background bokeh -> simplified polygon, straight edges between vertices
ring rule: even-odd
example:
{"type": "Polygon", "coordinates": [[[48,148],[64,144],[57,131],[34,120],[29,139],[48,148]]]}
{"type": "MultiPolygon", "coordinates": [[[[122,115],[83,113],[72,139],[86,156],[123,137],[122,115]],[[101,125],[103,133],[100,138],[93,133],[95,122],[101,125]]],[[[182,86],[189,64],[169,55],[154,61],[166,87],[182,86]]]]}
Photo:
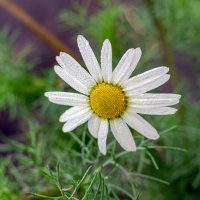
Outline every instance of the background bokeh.
{"type": "Polygon", "coordinates": [[[52,199],[114,199],[127,200],[131,199],[158,200],[198,200],[200,196],[200,103],[200,61],[199,57],[200,47],[200,0],[165,0],[161,1],[151,0],[104,0],[98,1],[88,0],[76,1],[64,0],[60,1],[52,0],[0,0],[0,200],[7,200],[48,199],[47,196],[52,199]],[[83,34],[89,41],[98,59],[103,41],[107,38],[111,41],[113,49],[113,67],[117,63],[125,51],[131,47],[141,47],[143,54],[140,62],[134,74],[160,66],[169,66],[171,77],[170,81],[155,91],[162,92],[174,92],[182,95],[181,103],[176,106],[179,110],[176,115],[159,117],[144,116],[154,125],[161,135],[160,140],[152,142],[142,138],[133,131],[137,143],[142,149],[136,153],[125,153],[114,140],[111,133],[108,139],[108,154],[105,158],[98,151],[96,140],[89,135],[86,125],[69,134],[63,134],[61,130],[62,125],[58,121],[59,115],[67,108],[49,103],[43,95],[45,91],[61,90],[70,91],[69,87],[54,74],[53,69],[55,62],[55,57],[60,51],[64,51],[75,57],[84,67],[76,42],[77,34],[83,34]]]}

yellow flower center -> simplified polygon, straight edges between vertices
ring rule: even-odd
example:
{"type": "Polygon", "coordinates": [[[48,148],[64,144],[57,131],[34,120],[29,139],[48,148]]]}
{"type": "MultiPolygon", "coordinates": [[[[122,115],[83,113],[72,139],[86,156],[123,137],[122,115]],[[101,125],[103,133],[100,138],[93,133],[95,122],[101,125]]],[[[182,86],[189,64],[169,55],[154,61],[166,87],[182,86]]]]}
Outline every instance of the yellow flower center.
{"type": "Polygon", "coordinates": [[[110,119],[118,117],[125,111],[127,105],[126,98],[125,94],[119,86],[112,85],[112,84],[105,83],[101,83],[99,84],[91,90],[90,97],[90,105],[93,111],[99,116],[105,119],[110,119]]]}

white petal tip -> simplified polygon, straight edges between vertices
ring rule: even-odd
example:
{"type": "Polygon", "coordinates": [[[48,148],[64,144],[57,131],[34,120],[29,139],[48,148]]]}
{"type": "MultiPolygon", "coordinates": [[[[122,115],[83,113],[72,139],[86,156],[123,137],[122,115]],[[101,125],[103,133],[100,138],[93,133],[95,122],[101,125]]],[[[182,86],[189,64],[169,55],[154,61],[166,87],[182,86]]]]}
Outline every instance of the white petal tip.
{"type": "Polygon", "coordinates": [[[59,119],[59,122],[63,123],[64,122],[65,122],[63,118],[61,116],[59,119]]]}
{"type": "Polygon", "coordinates": [[[156,139],[160,138],[159,134],[155,134],[150,137],[149,138],[149,139],[154,140],[158,140],[156,139]]]}
{"type": "Polygon", "coordinates": [[[65,133],[70,132],[64,127],[63,126],[62,131],[65,133]]]}
{"type": "Polygon", "coordinates": [[[169,71],[169,67],[163,66],[163,68],[164,68],[168,71],[169,71]]]}
{"type": "Polygon", "coordinates": [[[65,55],[67,54],[64,52],[60,52],[60,56],[65,55]]]}
{"type": "Polygon", "coordinates": [[[159,68],[163,70],[163,73],[165,73],[169,72],[169,67],[165,66],[160,66],[162,67],[158,67],[159,70],[159,68]]]}
{"type": "Polygon", "coordinates": [[[50,94],[50,92],[45,92],[44,95],[45,96],[49,98],[50,94]]]}
{"type": "Polygon", "coordinates": [[[139,47],[135,49],[135,53],[138,58],[140,59],[140,58],[142,54],[141,47],[140,49],[139,47]]]}
{"type": "Polygon", "coordinates": [[[70,131],[72,130],[68,130],[68,127],[64,124],[62,128],[62,130],[65,134],[66,133],[70,131]]]}
{"type": "Polygon", "coordinates": [[[62,132],[66,133],[67,131],[66,132],[63,128],[62,131],[62,132]]]}
{"type": "Polygon", "coordinates": [[[125,146],[124,144],[123,146],[121,145],[124,150],[128,152],[135,152],[136,150],[136,145],[134,141],[133,139],[132,142],[129,144],[125,146]]]}
{"type": "Polygon", "coordinates": [[[138,47],[134,50],[136,50],[141,53],[142,53],[142,52],[140,47],[138,47]]]}
{"type": "Polygon", "coordinates": [[[171,75],[169,74],[164,75],[166,76],[166,82],[170,79],[171,75]]]}
{"type": "MultiPolygon", "coordinates": [[[[59,63],[63,63],[61,57],[60,56],[56,56],[56,60],[59,65],[62,65],[59,63]]],[[[55,67],[54,65],[54,69],[55,71],[55,67]]]]}
{"type": "Polygon", "coordinates": [[[57,61],[61,58],[60,57],[61,53],[60,55],[55,57],[57,61]]]}
{"type": "Polygon", "coordinates": [[[171,114],[175,114],[178,110],[174,108],[171,114]]]}
{"type": "Polygon", "coordinates": [[[86,38],[82,35],[78,35],[77,38],[77,40],[85,39],[86,38]]]}
{"type": "Polygon", "coordinates": [[[136,152],[136,147],[135,146],[131,148],[126,150],[126,151],[131,152],[136,152]]]}
{"type": "Polygon", "coordinates": [[[104,43],[109,45],[110,43],[109,39],[105,39],[104,42],[104,43]]]}
{"type": "Polygon", "coordinates": [[[106,150],[100,150],[101,154],[103,154],[105,157],[106,154],[106,150]]]}
{"type": "Polygon", "coordinates": [[[55,65],[54,68],[55,73],[60,67],[61,66],[55,65]]]}
{"type": "Polygon", "coordinates": [[[182,96],[183,95],[177,94],[177,97],[180,101],[180,99],[182,96]]]}

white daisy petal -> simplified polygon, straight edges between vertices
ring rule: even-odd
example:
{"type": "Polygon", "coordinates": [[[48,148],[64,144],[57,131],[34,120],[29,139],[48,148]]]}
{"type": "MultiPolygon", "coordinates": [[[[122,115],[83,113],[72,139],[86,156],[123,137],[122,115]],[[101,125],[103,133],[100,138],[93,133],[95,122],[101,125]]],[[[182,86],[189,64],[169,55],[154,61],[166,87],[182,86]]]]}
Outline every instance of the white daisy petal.
{"type": "Polygon", "coordinates": [[[94,138],[97,138],[98,136],[98,132],[100,125],[101,119],[96,115],[94,113],[88,122],[88,128],[91,134],[94,138]]]}
{"type": "Polygon", "coordinates": [[[86,94],[88,94],[88,89],[86,85],[85,85],[75,77],[70,74],[67,70],[65,70],[61,67],[57,65],[55,67],[54,65],[54,70],[58,76],[62,79],[73,88],[81,93],[86,94]]]}
{"type": "Polygon", "coordinates": [[[62,132],[69,132],[73,130],[82,124],[89,120],[92,115],[92,113],[90,109],[89,111],[82,113],[81,112],[78,116],[77,114],[77,117],[70,120],[65,123],[62,130],[64,131],[62,132]]]}
{"type": "Polygon", "coordinates": [[[141,56],[141,49],[139,48],[135,48],[137,49],[130,49],[125,53],[121,59],[113,72],[113,75],[112,79],[114,83],[120,83],[128,79],[134,70],[137,64],[138,63],[141,56]]]}
{"type": "Polygon", "coordinates": [[[150,139],[154,140],[159,138],[159,136],[155,128],[151,125],[145,120],[140,116],[140,115],[129,112],[128,112],[124,114],[123,118],[126,123],[131,127],[146,137],[150,139]]]}
{"type": "Polygon", "coordinates": [[[144,108],[142,104],[142,106],[140,105],[141,106],[136,105],[135,107],[134,105],[130,107],[130,112],[135,113],[145,114],[150,115],[168,115],[175,114],[177,110],[177,109],[169,107],[152,107],[144,106],[144,108]]]}
{"type": "Polygon", "coordinates": [[[178,103],[181,96],[182,95],[172,94],[161,94],[145,93],[146,94],[135,95],[134,97],[134,95],[130,98],[130,102],[132,106],[139,106],[146,105],[144,106],[154,105],[151,107],[158,107],[169,106],[174,105],[178,103]]]}
{"type": "Polygon", "coordinates": [[[136,151],[136,145],[134,141],[133,137],[130,131],[130,130],[127,125],[122,119],[118,118],[118,119],[111,120],[110,123],[111,129],[114,136],[118,142],[121,146],[123,148],[127,151],[136,151]]]}
{"type": "Polygon", "coordinates": [[[164,66],[160,67],[158,67],[151,70],[149,70],[143,73],[133,77],[127,80],[122,83],[123,87],[127,89],[125,90],[130,90],[136,88],[134,87],[138,87],[138,85],[142,85],[145,81],[145,83],[148,82],[152,82],[152,80],[155,80],[167,73],[169,70],[169,68],[164,66]]]}
{"type": "Polygon", "coordinates": [[[88,88],[88,90],[93,86],[95,85],[95,81],[94,80],[88,72],[75,60],[69,55],[61,51],[60,56],[57,56],[56,59],[59,64],[63,69],[67,71],[67,73],[74,77],[75,80],[81,84],[88,88]]]}
{"type": "Polygon", "coordinates": [[[134,83],[138,82],[139,83],[145,81],[145,80],[154,78],[159,77],[165,74],[169,71],[169,68],[164,66],[160,66],[162,67],[158,67],[147,71],[138,75],[134,76],[131,78],[125,81],[124,81],[123,85],[127,87],[127,85],[128,87],[130,82],[130,86],[132,81],[134,81],[134,83]]]}
{"type": "Polygon", "coordinates": [[[128,49],[124,54],[115,68],[112,75],[112,82],[117,83],[121,80],[120,79],[124,74],[123,72],[127,65],[129,67],[131,63],[133,55],[134,55],[134,49],[132,48],[133,49],[128,49]]]}
{"type": "Polygon", "coordinates": [[[81,114],[86,113],[91,109],[87,106],[76,106],[71,108],[70,108],[67,110],[60,116],[59,121],[61,122],[65,122],[74,118],[75,118],[81,114]]]}
{"type": "Polygon", "coordinates": [[[178,99],[178,101],[181,97],[181,95],[172,93],[146,93],[144,94],[136,94],[135,97],[143,99],[149,98],[150,99],[178,99]]]}
{"type": "Polygon", "coordinates": [[[107,39],[106,39],[103,44],[101,52],[101,63],[102,75],[105,82],[110,82],[112,77],[112,47],[110,41],[107,39]]]}
{"type": "Polygon", "coordinates": [[[80,94],[75,93],[63,92],[47,92],[46,91],[45,96],[49,98],[49,102],[50,101],[56,104],[72,106],[81,106],[88,105],[88,97],[80,94]]]}
{"type": "Polygon", "coordinates": [[[78,46],[80,50],[80,52],[82,56],[86,66],[88,69],[93,78],[98,82],[98,81],[102,80],[102,76],[100,67],[94,53],[91,48],[88,41],[81,35],[79,35],[77,39],[78,46]]]}
{"type": "Polygon", "coordinates": [[[132,61],[129,67],[126,67],[126,69],[124,69],[124,75],[122,80],[120,81],[124,81],[128,79],[131,75],[135,69],[141,57],[142,53],[140,48],[136,48],[134,51],[134,55],[133,56],[132,61]]]}
{"type": "Polygon", "coordinates": [[[106,143],[108,131],[108,120],[105,120],[101,119],[101,120],[98,132],[98,144],[100,152],[104,155],[106,155],[106,143]]]}
{"type": "Polygon", "coordinates": [[[137,82],[133,81],[129,82],[127,86],[124,86],[124,91],[127,91],[130,96],[133,95],[137,94],[138,93],[144,93],[148,91],[152,90],[162,85],[167,82],[170,78],[170,75],[166,74],[162,75],[162,76],[150,79],[148,79],[142,82],[137,82]]]}

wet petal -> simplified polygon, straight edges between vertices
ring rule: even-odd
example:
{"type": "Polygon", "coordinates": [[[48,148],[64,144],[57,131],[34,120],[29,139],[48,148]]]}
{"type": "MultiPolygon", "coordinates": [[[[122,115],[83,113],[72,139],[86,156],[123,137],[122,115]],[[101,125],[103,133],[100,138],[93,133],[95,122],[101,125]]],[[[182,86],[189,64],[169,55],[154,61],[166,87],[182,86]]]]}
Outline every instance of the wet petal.
{"type": "Polygon", "coordinates": [[[88,128],[93,137],[97,138],[98,136],[98,132],[101,120],[96,114],[93,114],[89,121],[88,122],[88,128]]]}
{"type": "Polygon", "coordinates": [[[85,85],[78,79],[68,72],[68,71],[57,65],[53,67],[55,68],[54,69],[57,75],[73,88],[79,92],[84,94],[88,94],[88,87],[85,85]]]}
{"type": "Polygon", "coordinates": [[[101,119],[99,128],[98,133],[98,144],[100,152],[104,155],[106,155],[106,143],[108,131],[108,121],[103,119],[101,119]]]}
{"type": "Polygon", "coordinates": [[[71,108],[70,108],[67,110],[60,116],[59,121],[61,122],[65,122],[74,118],[75,118],[81,114],[87,113],[90,109],[88,106],[76,106],[71,108]]]}
{"type": "Polygon", "coordinates": [[[129,111],[133,113],[137,113],[149,115],[171,115],[176,113],[177,109],[169,107],[150,107],[149,105],[149,107],[145,105],[134,105],[129,108],[129,111]]]}
{"type": "Polygon", "coordinates": [[[112,49],[110,41],[107,39],[106,39],[103,44],[103,46],[101,52],[101,63],[102,75],[105,82],[110,82],[112,77],[112,49]]]}
{"type": "Polygon", "coordinates": [[[102,80],[102,75],[101,70],[95,55],[89,44],[89,42],[81,35],[79,35],[77,39],[78,46],[80,50],[80,52],[85,63],[85,64],[93,78],[98,82],[98,81],[102,80]]]}
{"type": "Polygon", "coordinates": [[[45,96],[48,97],[49,101],[50,101],[56,104],[72,106],[81,106],[88,105],[88,97],[81,94],[65,92],[47,92],[46,91],[45,96]]]}
{"type": "Polygon", "coordinates": [[[158,94],[150,93],[147,93],[138,95],[137,94],[133,95],[130,99],[130,102],[132,106],[140,106],[145,105],[143,106],[148,106],[152,105],[152,107],[158,107],[169,106],[174,105],[178,103],[181,96],[182,95],[174,94],[170,94],[164,93],[158,94]]]}
{"type": "Polygon", "coordinates": [[[137,49],[131,49],[127,50],[127,51],[123,56],[114,70],[113,73],[112,79],[114,83],[121,83],[129,78],[132,73],[136,67],[137,63],[138,63],[141,56],[141,49],[139,48],[135,48],[137,49]]]}
{"type": "Polygon", "coordinates": [[[84,113],[80,113],[77,117],[70,120],[65,123],[62,130],[64,131],[62,132],[69,132],[73,130],[82,124],[89,120],[92,115],[92,113],[89,109],[89,111],[84,113]]]}
{"type": "Polygon", "coordinates": [[[160,67],[147,71],[143,73],[133,77],[123,82],[122,85],[125,91],[130,91],[133,93],[139,93],[139,92],[143,93],[150,90],[155,88],[163,84],[169,79],[169,75],[166,75],[166,74],[169,70],[169,68],[165,67],[160,67]]]}
{"type": "Polygon", "coordinates": [[[96,83],[89,73],[74,59],[69,55],[63,52],[61,52],[59,56],[56,57],[56,59],[60,66],[70,74],[75,79],[83,85],[88,88],[88,93],[89,91],[89,89],[96,84],[96,83]]]}
{"type": "Polygon", "coordinates": [[[124,114],[123,118],[124,120],[129,126],[137,131],[146,137],[150,139],[154,140],[159,138],[159,136],[155,128],[151,125],[145,120],[140,116],[138,114],[134,114],[130,112],[128,112],[124,114]]]}
{"type": "Polygon", "coordinates": [[[130,131],[130,130],[127,125],[121,118],[110,121],[110,123],[111,129],[114,136],[118,142],[121,146],[123,148],[127,151],[136,151],[136,145],[134,141],[133,137],[130,131]]]}

